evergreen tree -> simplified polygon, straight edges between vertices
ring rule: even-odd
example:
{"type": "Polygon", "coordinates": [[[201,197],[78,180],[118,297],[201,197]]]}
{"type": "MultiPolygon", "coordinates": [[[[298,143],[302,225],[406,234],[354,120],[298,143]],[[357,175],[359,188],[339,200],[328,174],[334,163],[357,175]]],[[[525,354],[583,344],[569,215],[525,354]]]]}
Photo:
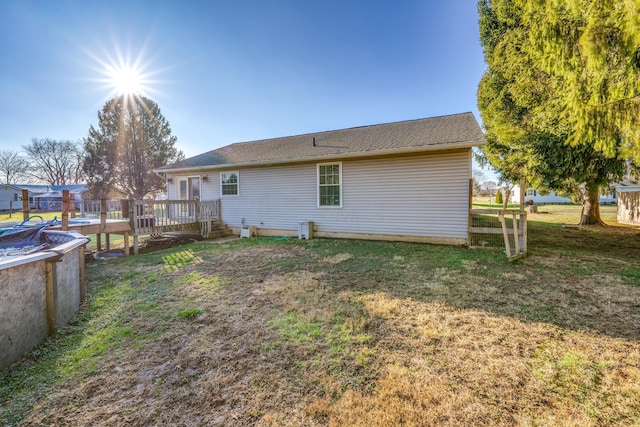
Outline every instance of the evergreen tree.
{"type": "Polygon", "coordinates": [[[98,115],[98,129],[90,127],[88,136],[84,141],[86,154],[83,166],[89,184],[96,198],[108,196],[111,190],[115,189],[136,199],[142,199],[145,195],[164,189],[164,181],[153,172],[154,168],[183,159],[185,155],[175,147],[177,138],[171,134],[169,123],[162,115],[156,102],[141,96],[119,96],[108,101],[98,115]]]}
{"type": "Polygon", "coordinates": [[[583,211],[580,224],[602,224],[599,209],[599,188],[622,176],[625,162],[620,159],[622,140],[619,134],[612,151],[604,153],[594,135],[575,144],[575,133],[571,119],[566,112],[568,107],[563,93],[564,83],[545,68],[533,52],[539,41],[532,38],[540,35],[531,30],[527,20],[531,18],[530,11],[539,3],[532,0],[479,0],[478,5],[480,16],[480,35],[488,68],[479,85],[478,92],[478,105],[482,115],[487,137],[487,144],[483,149],[484,159],[497,169],[504,179],[515,182],[524,177],[530,185],[542,191],[553,190],[570,193],[583,198],[583,211]]]}
{"type": "Polygon", "coordinates": [[[592,141],[595,149],[604,153],[611,158],[621,155],[626,158],[635,158],[636,162],[640,162],[640,18],[640,0],[552,0],[542,1],[527,0],[522,22],[529,30],[529,42],[523,47],[534,63],[555,81],[556,89],[553,95],[562,106],[562,114],[569,126],[569,142],[573,145],[580,145],[592,141]]]}

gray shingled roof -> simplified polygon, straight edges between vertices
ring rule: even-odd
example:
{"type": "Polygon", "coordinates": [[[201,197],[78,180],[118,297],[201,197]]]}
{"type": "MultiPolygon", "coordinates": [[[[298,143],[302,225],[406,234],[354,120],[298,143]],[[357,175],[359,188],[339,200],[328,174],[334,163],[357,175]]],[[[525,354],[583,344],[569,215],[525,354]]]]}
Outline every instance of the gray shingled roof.
{"type": "Polygon", "coordinates": [[[285,137],[238,143],[233,144],[195,156],[156,170],[161,172],[254,165],[310,161],[391,154],[462,148],[482,145],[487,141],[472,113],[468,112],[459,114],[328,131],[285,137]]]}

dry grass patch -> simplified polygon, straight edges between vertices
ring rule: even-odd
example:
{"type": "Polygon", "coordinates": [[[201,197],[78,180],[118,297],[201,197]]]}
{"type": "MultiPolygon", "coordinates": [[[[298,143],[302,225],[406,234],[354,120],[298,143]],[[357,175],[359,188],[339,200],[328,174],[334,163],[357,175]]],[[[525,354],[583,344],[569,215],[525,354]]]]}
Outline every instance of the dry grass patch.
{"type": "Polygon", "coordinates": [[[399,243],[316,240],[301,242],[261,239],[244,240],[222,245],[198,244],[88,266],[92,300],[76,324],[11,371],[0,374],[0,425],[210,425],[269,426],[524,425],[640,425],[640,287],[629,283],[637,272],[628,257],[640,255],[640,247],[598,254],[588,250],[592,232],[582,241],[572,233],[568,248],[564,235],[540,234],[542,240],[556,243],[516,263],[507,263],[503,255],[446,247],[399,243]]]}
{"type": "Polygon", "coordinates": [[[639,383],[633,381],[638,376],[638,346],[621,341],[573,333],[567,334],[549,325],[529,324],[480,312],[453,310],[441,304],[403,303],[400,309],[385,323],[385,338],[378,343],[378,348],[384,348],[386,361],[374,391],[370,394],[350,389],[328,408],[330,425],[378,426],[411,425],[536,425],[541,419],[548,425],[600,425],[616,423],[615,419],[638,420],[639,402],[633,396],[640,391],[639,383]],[[633,366],[633,373],[630,379],[628,369],[633,366]],[[613,393],[620,383],[626,385],[613,393]],[[637,401],[628,407],[630,398],[637,401]],[[604,402],[602,396],[610,396],[604,402]]]}

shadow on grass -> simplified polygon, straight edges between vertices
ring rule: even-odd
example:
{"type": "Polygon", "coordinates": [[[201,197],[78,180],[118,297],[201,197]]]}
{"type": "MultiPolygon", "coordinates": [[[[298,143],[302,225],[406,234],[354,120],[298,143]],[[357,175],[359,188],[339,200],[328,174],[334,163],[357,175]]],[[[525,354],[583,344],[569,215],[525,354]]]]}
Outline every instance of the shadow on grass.
{"type": "Polygon", "coordinates": [[[513,263],[508,262],[504,254],[441,246],[382,242],[314,240],[307,246],[319,255],[328,257],[340,251],[352,255],[349,259],[336,265],[299,265],[298,268],[311,268],[326,274],[325,280],[334,287],[334,293],[346,290],[363,293],[385,292],[390,298],[409,298],[425,302],[440,302],[456,308],[479,310],[516,318],[526,322],[542,322],[575,330],[592,331],[610,336],[636,340],[640,338],[640,232],[629,228],[615,227],[567,228],[530,222],[529,232],[529,256],[513,263]]]}

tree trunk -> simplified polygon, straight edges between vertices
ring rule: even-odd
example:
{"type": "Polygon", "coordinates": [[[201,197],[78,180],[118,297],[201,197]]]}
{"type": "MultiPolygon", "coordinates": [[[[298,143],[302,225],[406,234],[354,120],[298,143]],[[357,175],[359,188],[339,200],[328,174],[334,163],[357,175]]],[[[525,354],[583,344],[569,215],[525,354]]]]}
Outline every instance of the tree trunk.
{"type": "Polygon", "coordinates": [[[598,187],[594,190],[583,190],[583,207],[579,226],[580,225],[605,225],[601,218],[600,213],[599,194],[598,187]]]}

